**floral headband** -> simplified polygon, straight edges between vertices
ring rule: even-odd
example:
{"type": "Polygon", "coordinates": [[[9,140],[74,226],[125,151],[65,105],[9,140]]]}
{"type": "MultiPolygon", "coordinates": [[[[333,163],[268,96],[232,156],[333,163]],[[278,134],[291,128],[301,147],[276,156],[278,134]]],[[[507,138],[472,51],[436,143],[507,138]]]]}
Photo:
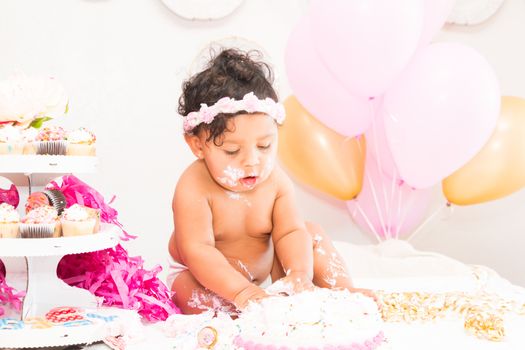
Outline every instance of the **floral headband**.
{"type": "Polygon", "coordinates": [[[258,112],[267,114],[275,120],[278,124],[282,124],[285,118],[285,113],[284,106],[281,104],[276,102],[270,98],[266,98],[263,100],[257,98],[252,91],[244,95],[242,100],[238,100],[228,97],[224,97],[220,99],[214,104],[210,106],[206,104],[201,104],[199,111],[190,112],[189,114],[183,117],[183,127],[185,132],[189,132],[194,128],[202,123],[210,124],[218,114],[225,113],[231,114],[241,111],[245,111],[248,113],[253,113],[258,112]]]}

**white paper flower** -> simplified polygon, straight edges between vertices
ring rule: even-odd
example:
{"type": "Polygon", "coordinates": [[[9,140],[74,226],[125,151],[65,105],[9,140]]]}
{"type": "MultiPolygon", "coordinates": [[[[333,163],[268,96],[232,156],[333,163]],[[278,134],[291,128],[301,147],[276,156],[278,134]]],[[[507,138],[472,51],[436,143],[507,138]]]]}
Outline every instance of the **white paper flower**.
{"type": "Polygon", "coordinates": [[[23,126],[27,126],[40,118],[46,118],[50,119],[62,116],[67,110],[68,98],[62,85],[55,79],[51,77],[29,77],[19,74],[0,82],[0,122],[7,122],[12,121],[23,126]]]}

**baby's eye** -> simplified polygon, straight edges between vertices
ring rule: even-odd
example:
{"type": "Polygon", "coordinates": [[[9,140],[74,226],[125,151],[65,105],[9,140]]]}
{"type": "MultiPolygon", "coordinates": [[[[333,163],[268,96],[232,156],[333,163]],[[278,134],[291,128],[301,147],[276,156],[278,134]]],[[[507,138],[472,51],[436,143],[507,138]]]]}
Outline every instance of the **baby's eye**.
{"type": "Polygon", "coordinates": [[[269,143],[265,145],[259,145],[258,148],[260,149],[264,149],[262,150],[266,149],[269,149],[271,145],[271,143],[269,143]]]}
{"type": "Polygon", "coordinates": [[[224,150],[224,152],[228,155],[232,156],[237,154],[240,151],[238,150],[224,150]]]}

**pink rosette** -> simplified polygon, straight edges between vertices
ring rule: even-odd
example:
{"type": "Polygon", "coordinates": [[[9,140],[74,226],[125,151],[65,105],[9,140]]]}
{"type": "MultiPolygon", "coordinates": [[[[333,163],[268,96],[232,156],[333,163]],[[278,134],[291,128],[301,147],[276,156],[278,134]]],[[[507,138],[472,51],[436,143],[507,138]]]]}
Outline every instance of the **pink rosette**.
{"type": "Polygon", "coordinates": [[[251,113],[256,112],[259,106],[259,100],[252,91],[244,96],[242,101],[244,102],[244,109],[249,113],[251,113]]]}
{"type": "Polygon", "coordinates": [[[213,109],[205,104],[201,104],[200,111],[201,122],[203,122],[207,124],[209,124],[213,121],[216,114],[213,109]]]}
{"type": "Polygon", "coordinates": [[[223,97],[216,102],[215,106],[216,106],[218,111],[221,113],[229,114],[234,113],[237,111],[235,104],[235,100],[232,99],[228,97],[223,97]]]}

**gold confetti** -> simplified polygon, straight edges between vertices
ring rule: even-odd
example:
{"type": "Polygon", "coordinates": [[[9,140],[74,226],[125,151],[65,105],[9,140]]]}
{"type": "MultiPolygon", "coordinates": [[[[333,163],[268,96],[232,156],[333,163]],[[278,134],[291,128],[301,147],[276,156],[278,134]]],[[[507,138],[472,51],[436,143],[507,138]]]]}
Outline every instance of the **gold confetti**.
{"type": "Polygon", "coordinates": [[[495,341],[502,341],[505,336],[505,331],[503,317],[508,313],[514,312],[519,315],[525,316],[525,304],[521,305],[514,300],[506,300],[497,295],[484,292],[472,293],[457,292],[439,293],[411,292],[391,292],[377,291],[383,319],[387,322],[413,322],[417,321],[426,322],[442,318],[450,314],[464,317],[464,327],[467,332],[480,338],[495,341]]]}

